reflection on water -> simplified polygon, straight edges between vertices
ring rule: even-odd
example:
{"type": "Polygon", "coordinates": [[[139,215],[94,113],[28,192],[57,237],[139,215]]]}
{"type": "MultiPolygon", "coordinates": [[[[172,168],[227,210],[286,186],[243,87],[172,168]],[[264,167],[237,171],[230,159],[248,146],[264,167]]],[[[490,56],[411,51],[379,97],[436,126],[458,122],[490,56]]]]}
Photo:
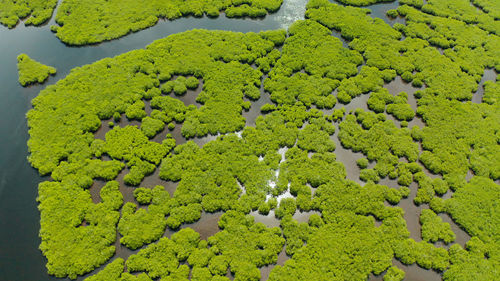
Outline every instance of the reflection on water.
{"type": "Polygon", "coordinates": [[[298,20],[304,19],[305,9],[308,0],[284,0],[282,5],[276,16],[276,20],[280,23],[280,28],[286,29],[294,22],[298,20]]]}
{"type": "Polygon", "coordinates": [[[368,7],[371,11],[371,16],[375,18],[376,17],[383,19],[386,23],[392,26],[396,22],[404,24],[405,23],[405,19],[401,17],[398,17],[394,19],[390,18],[386,15],[387,11],[392,9],[396,9],[400,6],[399,5],[398,1],[392,1],[394,2],[383,3],[379,3],[372,5],[368,7]]]}

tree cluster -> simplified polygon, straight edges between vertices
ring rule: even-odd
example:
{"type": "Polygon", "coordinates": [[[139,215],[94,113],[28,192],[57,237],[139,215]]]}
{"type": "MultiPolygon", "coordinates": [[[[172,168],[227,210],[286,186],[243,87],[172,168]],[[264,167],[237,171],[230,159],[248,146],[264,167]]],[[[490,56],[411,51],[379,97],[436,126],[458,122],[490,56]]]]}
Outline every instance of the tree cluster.
{"type": "Polygon", "coordinates": [[[38,26],[43,24],[49,20],[52,17],[53,11],[57,4],[57,0],[2,0],[0,3],[0,23],[10,28],[14,28],[21,19],[27,18],[24,24],[38,26]]]}
{"type": "Polygon", "coordinates": [[[27,86],[34,83],[42,83],[51,75],[56,75],[56,68],[44,65],[32,59],[26,54],[20,54],[17,58],[17,65],[19,76],[19,83],[23,86],[27,86]]]}
{"type": "Polygon", "coordinates": [[[191,0],[187,1],[177,0],[162,1],[158,0],[146,3],[138,3],[134,1],[103,0],[95,1],[85,0],[81,1],[65,0],[60,4],[56,17],[57,25],[50,27],[58,38],[65,43],[73,45],[83,45],[97,43],[122,37],[132,32],[136,32],[154,25],[161,19],[173,20],[182,17],[192,16],[199,17],[206,15],[210,17],[218,17],[221,12],[225,12],[226,17],[262,17],[269,13],[277,11],[282,4],[282,0],[246,0],[242,1],[210,0],[191,0]],[[116,13],[117,9],[121,13],[116,13]]]}

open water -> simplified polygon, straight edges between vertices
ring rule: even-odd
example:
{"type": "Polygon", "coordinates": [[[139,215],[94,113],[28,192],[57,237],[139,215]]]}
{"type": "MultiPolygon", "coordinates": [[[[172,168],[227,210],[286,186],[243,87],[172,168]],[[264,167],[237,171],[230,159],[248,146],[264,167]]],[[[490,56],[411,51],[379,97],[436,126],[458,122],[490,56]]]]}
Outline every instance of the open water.
{"type": "MultiPolygon", "coordinates": [[[[284,0],[283,6],[278,12],[257,20],[247,19],[228,19],[222,15],[217,19],[201,18],[184,18],[173,21],[160,20],[157,25],[112,41],[86,47],[69,47],[59,41],[50,30],[50,25],[54,25],[54,17],[46,25],[39,27],[25,27],[22,23],[12,30],[0,25],[0,281],[33,280],[62,280],[48,275],[45,268],[46,260],[38,249],[40,242],[38,235],[39,227],[39,214],[36,200],[38,183],[44,180],[30,165],[27,160],[28,152],[27,148],[28,132],[25,115],[31,107],[31,101],[43,88],[65,77],[72,68],[92,63],[102,58],[115,56],[135,49],[142,48],[154,41],[172,34],[198,28],[244,32],[270,30],[287,27],[295,21],[303,18],[307,0],[284,0]],[[56,67],[58,72],[43,85],[36,85],[25,88],[21,87],[17,81],[16,56],[24,52],[34,59],[48,65],[56,67]]],[[[409,198],[402,201],[400,205],[409,211],[406,217],[412,238],[419,239],[419,227],[418,218],[421,207],[414,206],[412,200],[416,192],[416,187],[412,186],[412,193],[409,198]]],[[[354,162],[363,155],[348,150],[344,150],[335,137],[337,146],[336,153],[339,160],[345,162],[348,178],[359,181],[359,171],[354,162]]],[[[201,220],[188,226],[201,233],[203,239],[217,232],[217,223],[220,213],[203,215],[201,220]]],[[[407,280],[440,280],[440,275],[434,272],[421,269],[415,266],[406,267],[394,261],[407,272],[407,280]]],[[[383,18],[387,23],[402,22],[402,19],[390,20],[385,16],[385,12],[398,6],[396,1],[391,3],[378,4],[367,7],[372,10],[372,15],[383,18]]],[[[270,101],[268,95],[263,93],[261,99],[252,105],[252,110],[243,114],[247,119],[247,125],[253,125],[261,105],[270,101]]],[[[407,91],[411,96],[411,86],[399,80],[387,85],[392,94],[396,94],[400,91],[407,91]]],[[[278,226],[279,222],[271,214],[266,217],[256,214],[256,221],[262,222],[270,226],[278,226]]],[[[366,107],[366,100],[368,96],[364,95],[353,100],[347,107],[366,107]]],[[[154,186],[159,179],[156,173],[144,180],[143,186],[154,186]]],[[[126,257],[133,253],[117,243],[117,256],[126,257]]],[[[134,200],[131,196],[131,188],[123,187],[125,199],[134,200]]],[[[462,245],[470,238],[462,231],[458,236],[462,245]]],[[[306,221],[310,214],[296,214],[296,219],[306,221]]],[[[97,200],[96,191],[103,183],[95,182],[93,198],[97,200]]],[[[272,266],[262,268],[263,277],[268,276],[272,266]]],[[[283,251],[279,257],[279,264],[283,264],[287,258],[283,251]]],[[[216,137],[211,137],[196,140],[201,145],[216,137]]],[[[162,183],[173,193],[176,184],[162,183]]],[[[177,127],[173,134],[182,143],[180,131],[177,127]]],[[[196,96],[184,96],[185,102],[193,102],[196,96]]],[[[103,129],[96,133],[96,137],[104,137],[106,125],[103,129]]],[[[445,217],[446,222],[451,222],[454,230],[461,231],[449,218],[445,217]]],[[[417,119],[411,125],[422,125],[421,121],[417,119]]],[[[380,277],[371,276],[369,280],[381,280],[380,277]]],[[[171,235],[167,229],[165,236],[171,235]]],[[[413,99],[412,106],[416,107],[413,99]]]]}

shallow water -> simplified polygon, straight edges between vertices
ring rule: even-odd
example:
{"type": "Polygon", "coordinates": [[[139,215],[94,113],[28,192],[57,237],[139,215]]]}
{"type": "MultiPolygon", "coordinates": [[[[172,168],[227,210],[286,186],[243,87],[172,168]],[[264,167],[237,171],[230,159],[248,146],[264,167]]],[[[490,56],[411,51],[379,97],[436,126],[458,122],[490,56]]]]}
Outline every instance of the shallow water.
{"type": "MultiPolygon", "coordinates": [[[[267,30],[286,28],[295,21],[303,18],[307,0],[286,0],[278,12],[259,20],[243,19],[229,19],[222,16],[216,19],[204,18],[184,18],[173,21],[160,20],[157,25],[112,41],[90,46],[78,47],[69,47],[59,41],[50,31],[50,25],[54,24],[54,18],[46,25],[39,27],[26,27],[21,24],[11,30],[0,26],[0,101],[0,167],[0,240],[0,280],[62,280],[48,275],[45,268],[46,260],[38,249],[40,242],[38,235],[40,219],[36,200],[38,183],[48,179],[40,177],[35,169],[31,168],[27,160],[28,153],[26,143],[28,139],[28,130],[24,115],[31,107],[31,100],[44,88],[65,77],[73,68],[94,62],[102,58],[115,56],[135,49],[142,48],[154,41],[172,34],[198,28],[244,32],[267,30]],[[17,83],[16,56],[24,52],[34,59],[57,68],[58,73],[44,84],[23,88],[17,83]]],[[[337,146],[336,153],[339,160],[345,164],[348,178],[359,182],[359,170],[354,162],[363,155],[342,148],[335,136],[337,146]]],[[[181,227],[191,227],[200,233],[203,239],[218,231],[217,221],[222,213],[203,213],[201,221],[181,227]]],[[[418,207],[413,207],[411,198],[416,191],[412,186],[412,195],[399,204],[408,204],[406,219],[413,237],[417,238],[418,228],[415,224],[415,213],[418,222],[418,207]]],[[[257,101],[252,103],[251,109],[243,114],[247,120],[247,125],[254,125],[262,105],[270,102],[269,95],[263,92],[262,97],[257,101]]],[[[382,17],[386,23],[402,22],[401,18],[390,20],[385,15],[385,11],[397,7],[398,2],[371,5],[372,16],[382,17]]],[[[178,184],[164,181],[158,178],[159,168],[154,173],[143,180],[140,186],[151,187],[161,183],[172,195],[178,184]]],[[[437,275],[414,266],[404,268],[407,273],[407,280],[432,280],[437,275]]],[[[359,107],[366,109],[366,101],[369,95],[361,95],[344,107],[349,111],[359,107]]],[[[266,217],[254,213],[256,220],[271,226],[280,226],[272,212],[266,217]]],[[[90,189],[93,202],[100,202],[99,191],[104,183],[97,180],[90,189]]],[[[188,104],[196,104],[195,99],[202,86],[201,84],[198,89],[178,98],[188,104]]],[[[159,136],[171,133],[178,144],[186,141],[181,134],[179,125],[172,131],[164,130],[159,136]]],[[[135,202],[133,195],[133,188],[120,184],[125,202],[135,202]]],[[[126,257],[138,251],[131,251],[120,245],[118,236],[116,257],[126,257]]],[[[412,90],[397,81],[386,84],[390,91],[412,90]]],[[[102,138],[109,129],[107,124],[110,120],[105,120],[102,127],[96,133],[96,137],[102,138]]],[[[215,135],[203,138],[195,138],[194,141],[200,146],[217,137],[215,135]]],[[[309,213],[296,213],[294,217],[300,221],[307,221],[309,213]]],[[[283,251],[278,258],[278,264],[282,265],[287,258],[283,251]]],[[[261,269],[264,277],[268,275],[273,266],[268,266],[261,269]]],[[[126,168],[116,179],[122,183],[126,168]]],[[[457,237],[464,236],[464,240],[456,241],[461,244],[467,238],[457,230],[457,237]]],[[[122,117],[119,126],[124,126],[126,117],[122,117]]],[[[412,107],[414,102],[409,94],[409,101],[412,107]]],[[[79,280],[102,269],[103,267],[77,280],[79,280]]],[[[162,137],[156,137],[153,141],[160,141],[162,137]]],[[[170,236],[171,232],[167,230],[165,235],[170,236]]],[[[450,217],[444,216],[445,222],[450,217]]],[[[290,196],[288,192],[282,196],[290,196]]],[[[339,104],[335,108],[344,106],[339,104]]],[[[139,124],[135,121],[130,124],[139,124]]]]}
{"type": "Polygon", "coordinates": [[[481,103],[484,95],[484,87],[483,89],[484,82],[489,81],[496,81],[497,75],[498,75],[494,69],[485,69],[484,73],[480,82],[479,82],[477,91],[474,94],[471,101],[474,103],[481,103]]]}

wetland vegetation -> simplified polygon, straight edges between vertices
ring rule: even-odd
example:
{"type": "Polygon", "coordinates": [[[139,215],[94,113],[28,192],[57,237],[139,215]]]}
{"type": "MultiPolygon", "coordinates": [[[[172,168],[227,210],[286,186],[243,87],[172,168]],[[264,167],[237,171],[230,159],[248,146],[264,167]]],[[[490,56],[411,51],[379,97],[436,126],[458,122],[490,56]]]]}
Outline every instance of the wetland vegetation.
{"type": "MultiPolygon", "coordinates": [[[[340,1],[343,5],[324,0],[309,0],[304,20],[297,21],[287,29],[245,33],[197,29],[168,36],[142,48],[73,69],[65,78],[45,88],[32,101],[33,108],[27,114],[29,130],[29,161],[40,173],[51,177],[39,184],[40,237],[49,275],[73,279],[86,274],[86,280],[261,280],[263,268],[270,267],[269,280],[365,280],[379,275],[385,280],[404,280],[409,265],[433,272],[444,280],[495,280],[500,273],[500,95],[499,10],[495,1],[483,0],[401,0],[387,15],[404,20],[390,24],[371,15],[369,9],[355,7],[383,1],[340,1]],[[204,236],[193,226],[208,213],[220,213],[216,232],[204,236]],[[407,205],[414,206],[418,233],[410,232],[407,205]],[[397,79],[409,90],[393,92],[386,85],[397,79]],[[496,74],[494,80],[479,83],[488,68],[496,74]],[[357,155],[350,168],[339,152],[357,155]],[[471,102],[481,86],[485,91],[479,103],[471,102]],[[260,116],[248,121],[244,115],[255,108],[260,116]],[[456,225],[466,232],[467,241],[459,241],[456,225]],[[259,216],[277,221],[271,226],[257,221],[259,216]],[[133,250],[126,256],[117,255],[118,246],[133,250]],[[195,95],[192,102],[182,102],[187,95],[195,95]],[[309,214],[305,220],[296,219],[298,214],[309,214]],[[360,169],[354,178],[348,169],[360,169]]],[[[65,43],[79,45],[111,40],[153,25],[161,18],[173,19],[183,16],[218,16],[222,11],[229,17],[260,17],[278,10],[282,1],[194,1],[145,4],[110,0],[97,7],[93,2],[64,0],[58,10],[54,32],[65,43]],[[122,16],[112,16],[118,5],[124,5],[122,16]]],[[[53,71],[21,54],[19,66],[21,84],[44,81],[53,71]]]]}
{"type": "Polygon", "coordinates": [[[17,58],[17,66],[18,70],[19,82],[22,86],[27,86],[34,83],[42,83],[51,75],[55,75],[57,70],[53,67],[44,65],[34,60],[25,54],[20,54],[17,58]]]}
{"type": "Polygon", "coordinates": [[[38,26],[44,24],[50,19],[57,4],[57,0],[0,0],[0,23],[10,28],[14,28],[21,19],[28,18],[24,22],[25,25],[31,25],[38,26]]]}
{"type": "Polygon", "coordinates": [[[82,45],[96,43],[121,37],[131,32],[135,32],[155,25],[159,19],[166,19],[171,20],[188,16],[201,17],[205,15],[209,17],[218,17],[222,11],[228,18],[241,17],[247,17],[254,18],[263,17],[269,13],[278,11],[283,0],[199,0],[138,1],[128,1],[108,0],[104,1],[82,0],[63,0],[59,8],[56,18],[57,25],[52,26],[52,30],[61,41],[73,45],[82,45]]]}

